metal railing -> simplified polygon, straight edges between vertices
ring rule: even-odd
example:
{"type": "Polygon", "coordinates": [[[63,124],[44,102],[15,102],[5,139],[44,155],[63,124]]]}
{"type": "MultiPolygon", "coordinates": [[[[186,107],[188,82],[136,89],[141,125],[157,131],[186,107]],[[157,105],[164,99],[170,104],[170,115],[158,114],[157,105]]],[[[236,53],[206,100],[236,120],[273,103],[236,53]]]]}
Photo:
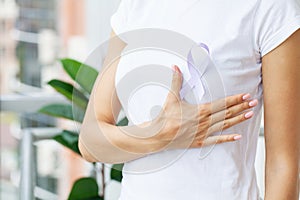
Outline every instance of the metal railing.
{"type": "Polygon", "coordinates": [[[22,130],[21,137],[21,167],[20,172],[21,170],[20,189],[20,200],[31,200],[37,197],[41,199],[54,200],[58,199],[58,196],[41,188],[36,186],[36,176],[37,172],[34,159],[34,143],[41,140],[45,140],[50,139],[61,132],[61,129],[55,128],[27,128],[22,130]]]}
{"type": "MultiPolygon", "coordinates": [[[[20,168],[19,197],[20,200],[32,200],[36,198],[44,199],[49,200],[54,200],[59,199],[57,195],[37,186],[36,183],[37,171],[35,163],[34,150],[34,143],[38,141],[51,139],[62,131],[58,128],[40,127],[42,128],[26,128],[21,130],[20,145],[21,154],[20,159],[21,163],[20,168]]],[[[19,113],[33,113],[40,109],[41,107],[50,103],[61,103],[65,102],[64,98],[55,94],[49,94],[42,92],[33,92],[35,93],[22,94],[0,95],[1,112],[5,111],[19,113]]]]}

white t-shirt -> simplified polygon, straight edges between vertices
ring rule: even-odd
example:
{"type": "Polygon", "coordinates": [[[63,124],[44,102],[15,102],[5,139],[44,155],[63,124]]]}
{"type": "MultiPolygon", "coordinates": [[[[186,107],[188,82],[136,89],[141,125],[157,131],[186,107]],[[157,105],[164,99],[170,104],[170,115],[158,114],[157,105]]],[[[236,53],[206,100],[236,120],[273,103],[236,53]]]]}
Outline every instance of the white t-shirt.
{"type": "MultiPolygon", "coordinates": [[[[298,0],[250,0],[246,1],[238,0],[227,1],[219,0],[122,0],[118,9],[111,19],[111,25],[116,34],[125,40],[129,37],[121,35],[125,32],[147,28],[173,31],[184,35],[197,43],[201,42],[206,44],[210,51],[210,55],[219,72],[223,83],[224,91],[219,97],[248,92],[255,98],[259,99],[259,105],[254,109],[255,115],[249,120],[222,132],[222,134],[231,133],[237,133],[242,134],[242,139],[236,142],[221,144],[211,147],[196,149],[165,151],[150,155],[124,164],[122,187],[120,200],[175,200],[179,199],[198,200],[256,200],[260,198],[257,186],[254,165],[257,141],[261,118],[262,95],[261,58],[279,45],[300,27],[300,4],[298,0]]],[[[147,79],[147,69],[135,72],[133,77],[129,75],[140,66],[148,66],[152,64],[170,67],[176,63],[181,69],[186,79],[190,76],[185,59],[166,51],[165,52],[147,48],[124,54],[120,60],[115,79],[116,88],[127,75],[129,81],[147,79]]],[[[148,84],[133,91],[129,100],[121,102],[129,119],[129,124],[138,124],[154,118],[153,108],[164,103],[168,90],[159,84],[148,84]]],[[[124,99],[124,94],[118,90],[119,99],[124,99]]],[[[143,38],[143,34],[136,33],[139,39],[143,38]]],[[[175,41],[174,46],[182,45],[175,41]]]]}

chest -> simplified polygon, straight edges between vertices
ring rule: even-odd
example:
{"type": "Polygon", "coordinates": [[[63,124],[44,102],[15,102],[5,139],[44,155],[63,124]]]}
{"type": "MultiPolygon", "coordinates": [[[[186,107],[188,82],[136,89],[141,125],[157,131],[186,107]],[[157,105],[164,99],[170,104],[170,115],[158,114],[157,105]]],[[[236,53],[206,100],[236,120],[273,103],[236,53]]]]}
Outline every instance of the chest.
{"type": "Polygon", "coordinates": [[[196,43],[203,42],[209,47],[211,57],[223,78],[224,84],[229,91],[238,91],[249,90],[249,87],[257,87],[260,82],[261,73],[260,56],[258,50],[254,49],[253,34],[253,19],[255,15],[256,1],[247,1],[233,0],[230,4],[224,1],[218,0],[205,1],[201,0],[173,0],[175,1],[164,0],[158,1],[156,0],[150,1],[135,1],[132,6],[128,22],[129,29],[133,30],[146,28],[155,29],[163,29],[170,30],[189,38],[196,43]]]}

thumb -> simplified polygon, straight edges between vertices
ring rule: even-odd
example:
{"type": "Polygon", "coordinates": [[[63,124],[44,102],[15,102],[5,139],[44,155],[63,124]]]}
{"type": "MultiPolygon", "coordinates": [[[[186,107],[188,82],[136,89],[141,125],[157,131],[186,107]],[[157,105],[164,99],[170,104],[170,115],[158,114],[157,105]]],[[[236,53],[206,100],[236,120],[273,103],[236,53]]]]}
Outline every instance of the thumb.
{"type": "Polygon", "coordinates": [[[172,67],[174,71],[173,74],[171,89],[171,93],[175,94],[177,98],[181,99],[180,98],[180,92],[182,85],[182,74],[178,66],[177,65],[173,65],[172,67]]]}

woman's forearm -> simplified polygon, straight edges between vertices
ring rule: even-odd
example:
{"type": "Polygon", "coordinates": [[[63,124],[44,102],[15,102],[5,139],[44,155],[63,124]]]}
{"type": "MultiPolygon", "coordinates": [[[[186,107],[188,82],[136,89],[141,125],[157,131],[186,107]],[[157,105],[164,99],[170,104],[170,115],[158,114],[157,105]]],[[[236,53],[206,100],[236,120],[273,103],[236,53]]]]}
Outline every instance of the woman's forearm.
{"type": "Polygon", "coordinates": [[[90,121],[87,125],[83,127],[80,136],[79,143],[79,147],[83,157],[87,160],[91,162],[118,163],[128,162],[128,161],[143,157],[144,156],[151,153],[156,152],[162,147],[161,143],[157,141],[154,137],[137,137],[136,133],[140,133],[142,128],[144,132],[151,127],[155,127],[154,122],[146,122],[138,126],[135,125],[131,126],[125,126],[121,127],[110,124],[106,122],[100,121],[90,121]]]}
{"type": "Polygon", "coordinates": [[[231,142],[240,139],[239,134],[233,134],[213,136],[208,136],[219,129],[226,129],[236,124],[251,118],[241,111],[254,107],[257,100],[253,100],[253,104],[249,105],[249,101],[245,100],[244,96],[249,97],[248,95],[239,94],[239,95],[232,96],[204,105],[189,105],[182,102],[177,102],[181,105],[174,105],[178,98],[168,97],[161,113],[153,120],[138,125],[126,126],[114,126],[114,120],[95,113],[93,107],[93,95],[90,101],[87,110],[81,129],[79,140],[79,147],[83,157],[90,162],[118,163],[127,162],[145,156],[145,155],[169,149],[197,148],[218,143],[231,142]],[[225,117],[226,112],[231,114],[225,117]],[[200,112],[196,111],[200,106],[200,112]],[[226,106],[224,107],[224,101],[226,106]]]}

